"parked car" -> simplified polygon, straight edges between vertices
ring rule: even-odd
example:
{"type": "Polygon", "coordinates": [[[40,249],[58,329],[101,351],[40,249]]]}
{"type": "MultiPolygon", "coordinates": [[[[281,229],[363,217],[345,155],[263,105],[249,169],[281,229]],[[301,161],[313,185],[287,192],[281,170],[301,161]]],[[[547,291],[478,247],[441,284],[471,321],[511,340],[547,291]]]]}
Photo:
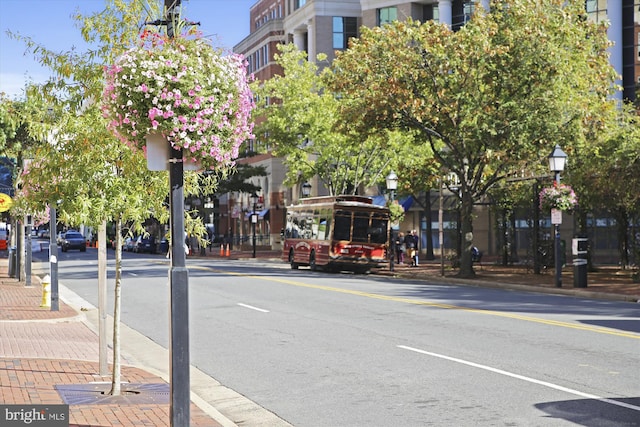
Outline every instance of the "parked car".
{"type": "Polygon", "coordinates": [[[63,234],[61,244],[61,248],[64,253],[70,249],[78,249],[82,252],[86,252],[86,241],[84,237],[80,232],[76,231],[68,231],[63,234]]]}
{"type": "Polygon", "coordinates": [[[56,237],[56,242],[58,246],[61,246],[64,239],[65,232],[58,232],[58,233],[56,237]]]}
{"type": "Polygon", "coordinates": [[[155,238],[151,236],[145,237],[139,236],[135,242],[134,248],[134,252],[139,253],[156,253],[156,245],[155,238]]]}
{"type": "Polygon", "coordinates": [[[124,239],[124,244],[123,242],[122,249],[123,251],[132,252],[134,251],[135,245],[138,238],[136,237],[128,237],[124,239]]]}

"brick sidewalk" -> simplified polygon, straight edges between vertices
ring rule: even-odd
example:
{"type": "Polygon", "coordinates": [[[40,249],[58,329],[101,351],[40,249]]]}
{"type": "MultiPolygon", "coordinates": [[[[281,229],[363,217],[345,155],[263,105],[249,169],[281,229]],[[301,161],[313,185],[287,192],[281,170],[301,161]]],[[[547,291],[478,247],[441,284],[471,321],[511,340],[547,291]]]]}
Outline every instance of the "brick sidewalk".
{"type": "MultiPolygon", "coordinates": [[[[39,282],[29,287],[8,276],[7,263],[3,258],[0,268],[0,401],[4,404],[61,404],[65,402],[55,386],[102,384],[100,390],[88,396],[101,394],[101,389],[110,389],[111,375],[105,377],[99,376],[99,344],[97,335],[82,322],[82,315],[60,300],[59,311],[53,312],[47,307],[40,307],[42,296],[39,282]]],[[[71,427],[108,426],[170,426],[170,407],[168,393],[160,393],[160,399],[138,402],[124,392],[123,396],[103,398],[104,404],[71,404],[69,414],[71,427]],[[159,400],[168,403],[154,403],[159,400]]],[[[123,360],[121,371],[121,383],[142,384],[141,389],[145,390],[144,385],[155,385],[165,391],[168,386],[163,379],[142,369],[126,365],[123,360]]],[[[222,425],[192,402],[190,410],[190,426],[214,427],[222,425]]]]}

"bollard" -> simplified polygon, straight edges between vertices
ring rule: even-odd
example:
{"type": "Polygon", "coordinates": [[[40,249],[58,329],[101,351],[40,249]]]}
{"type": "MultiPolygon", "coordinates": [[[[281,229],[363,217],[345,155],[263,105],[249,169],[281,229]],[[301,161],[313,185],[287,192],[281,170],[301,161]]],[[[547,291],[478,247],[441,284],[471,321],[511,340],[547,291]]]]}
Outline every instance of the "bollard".
{"type": "Polygon", "coordinates": [[[41,281],[42,289],[42,300],[40,308],[41,307],[51,307],[51,279],[49,275],[45,275],[42,279],[41,281]]]}

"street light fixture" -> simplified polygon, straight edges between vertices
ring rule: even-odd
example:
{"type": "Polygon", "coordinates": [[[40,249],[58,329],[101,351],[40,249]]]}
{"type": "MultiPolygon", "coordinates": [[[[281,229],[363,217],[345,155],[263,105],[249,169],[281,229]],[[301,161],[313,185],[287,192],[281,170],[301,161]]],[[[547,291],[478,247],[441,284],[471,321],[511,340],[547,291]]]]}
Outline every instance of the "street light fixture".
{"type": "Polygon", "coordinates": [[[252,257],[256,259],[256,226],[258,219],[258,215],[256,211],[257,207],[257,203],[260,197],[255,192],[250,196],[253,204],[253,208],[251,216],[252,230],[252,257]]]}
{"type": "MultiPolygon", "coordinates": [[[[386,178],[386,185],[387,189],[390,193],[390,200],[392,204],[395,200],[395,192],[397,189],[398,181],[398,177],[394,171],[391,171],[386,178]]],[[[394,271],[394,258],[396,254],[395,241],[395,235],[393,225],[391,225],[390,230],[390,267],[390,271],[394,271]]]]}
{"type": "Polygon", "coordinates": [[[309,182],[305,182],[302,186],[302,194],[303,198],[309,197],[310,196],[312,187],[310,183],[309,182]]]}
{"type": "MultiPolygon", "coordinates": [[[[559,288],[562,287],[562,279],[561,275],[562,269],[562,264],[561,254],[560,225],[562,221],[562,212],[559,210],[552,210],[552,223],[555,229],[554,264],[555,262],[555,286],[559,288]]],[[[565,168],[568,155],[561,149],[559,145],[556,145],[553,151],[548,157],[550,170],[554,173],[554,179],[555,185],[560,185],[560,174],[565,168]]]]}

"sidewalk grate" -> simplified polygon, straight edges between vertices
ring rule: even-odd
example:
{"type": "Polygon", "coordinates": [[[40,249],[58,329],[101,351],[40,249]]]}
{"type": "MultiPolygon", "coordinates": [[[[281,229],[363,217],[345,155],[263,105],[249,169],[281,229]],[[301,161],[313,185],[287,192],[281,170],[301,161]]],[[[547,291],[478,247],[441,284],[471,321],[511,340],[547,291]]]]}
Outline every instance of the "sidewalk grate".
{"type": "Polygon", "coordinates": [[[65,404],[73,405],[128,404],[166,404],[170,403],[170,393],[169,384],[163,383],[143,383],[145,384],[125,383],[121,383],[121,395],[117,396],[112,396],[107,394],[111,388],[111,382],[107,383],[74,384],[66,385],[54,385],[65,404]]]}

